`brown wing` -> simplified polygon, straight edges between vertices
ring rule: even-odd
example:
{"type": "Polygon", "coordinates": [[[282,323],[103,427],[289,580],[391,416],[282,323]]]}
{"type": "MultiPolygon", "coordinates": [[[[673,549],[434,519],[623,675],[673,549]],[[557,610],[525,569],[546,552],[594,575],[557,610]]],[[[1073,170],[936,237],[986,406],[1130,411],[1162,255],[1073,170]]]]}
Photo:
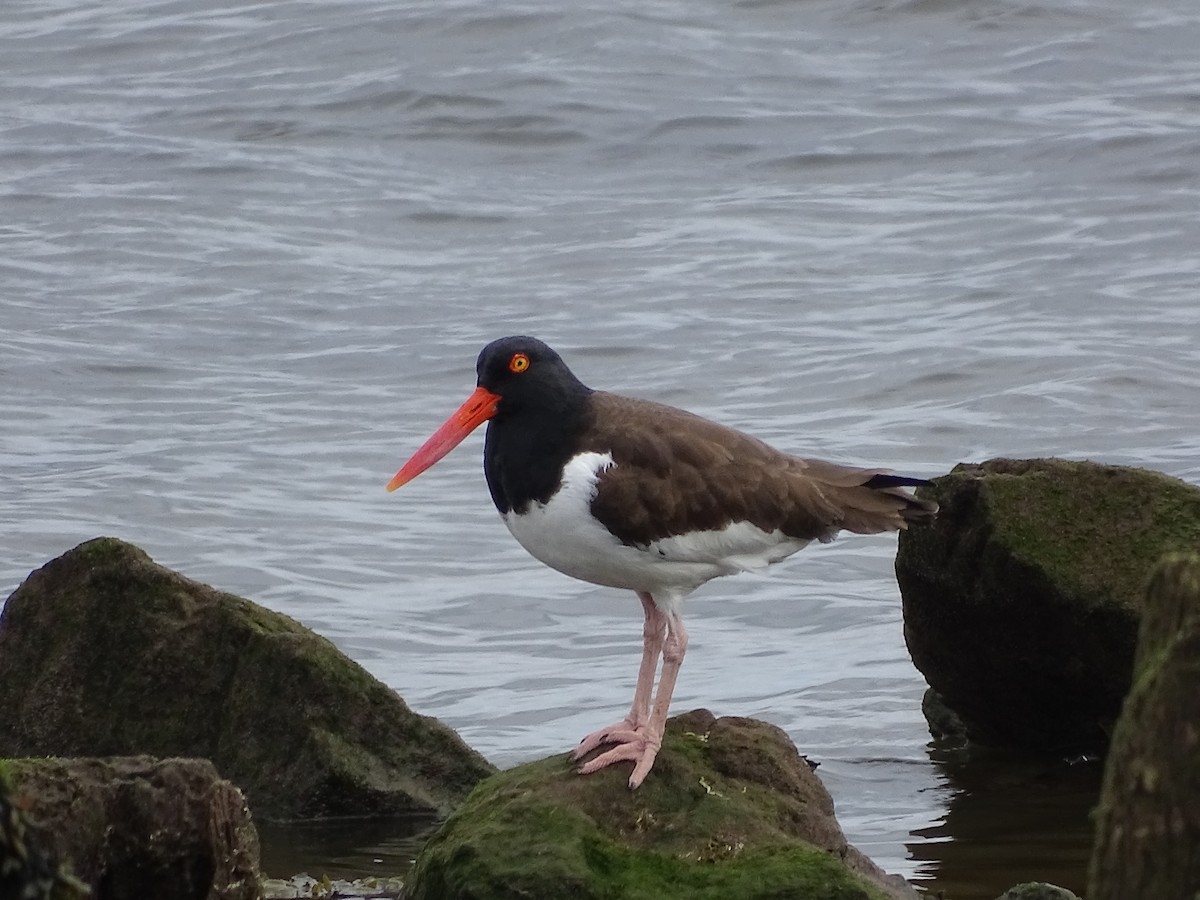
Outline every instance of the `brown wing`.
{"type": "Polygon", "coordinates": [[[733,522],[749,522],[770,533],[776,529],[793,538],[829,541],[842,528],[865,534],[903,528],[912,508],[930,506],[897,487],[867,488],[864,483],[888,470],[855,468],[786,455],[750,436],[692,414],[660,404],[599,392],[590,397],[594,416],[580,450],[612,453],[615,465],[602,475],[591,508],[595,517],[626,545],[644,546],[656,540],[693,531],[719,529],[733,522]]]}

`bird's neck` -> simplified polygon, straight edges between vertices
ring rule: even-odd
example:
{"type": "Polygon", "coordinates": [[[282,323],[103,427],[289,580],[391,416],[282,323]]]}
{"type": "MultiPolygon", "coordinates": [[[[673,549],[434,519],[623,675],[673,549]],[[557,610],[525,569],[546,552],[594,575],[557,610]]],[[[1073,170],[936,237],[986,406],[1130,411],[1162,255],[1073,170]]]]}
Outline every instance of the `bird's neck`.
{"type": "Polygon", "coordinates": [[[589,389],[580,385],[581,390],[557,398],[552,402],[516,410],[489,421],[485,442],[484,467],[490,492],[497,509],[503,514],[513,511],[523,514],[531,503],[546,503],[560,486],[563,467],[579,450],[582,434],[587,425],[589,389]]]}

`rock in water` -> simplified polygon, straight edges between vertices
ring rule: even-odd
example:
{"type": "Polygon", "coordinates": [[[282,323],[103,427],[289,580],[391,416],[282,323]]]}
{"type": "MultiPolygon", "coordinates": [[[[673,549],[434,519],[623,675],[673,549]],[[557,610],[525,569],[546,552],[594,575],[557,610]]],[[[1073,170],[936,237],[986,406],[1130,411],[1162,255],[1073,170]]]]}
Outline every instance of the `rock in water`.
{"type": "Polygon", "coordinates": [[[915,900],[919,895],[901,878],[888,876],[848,844],[833,814],[833,803],[824,787],[780,729],[752,719],[714,717],[703,709],[669,719],[663,746],[651,777],[634,793],[627,788],[630,765],[618,765],[581,777],[565,755],[516,767],[483,782],[460,809],[453,814],[420,853],[410,884],[410,900],[481,900],[521,897],[530,900],[761,900],[790,897],[808,900],[915,900]]]}
{"type": "Polygon", "coordinates": [[[93,896],[115,900],[255,900],[259,896],[257,836],[240,790],[220,778],[207,760],[162,760],[131,758],[61,760],[12,760],[3,764],[18,797],[22,797],[35,833],[57,858],[71,859],[75,875],[92,889],[93,896]]]}
{"type": "Polygon", "coordinates": [[[1076,894],[1066,889],[1052,884],[1041,882],[1029,882],[1012,887],[996,900],[1081,900],[1076,894]]]}
{"type": "Polygon", "coordinates": [[[906,639],[914,662],[947,706],[959,716],[970,739],[989,745],[1069,753],[1104,748],[1130,683],[1144,581],[1161,555],[1200,542],[1200,489],[1173,478],[1140,469],[1049,459],[1045,460],[994,460],[978,465],[962,465],[917,492],[939,502],[941,511],[933,526],[901,532],[896,570],[903,597],[906,639]]]}
{"type": "Polygon", "coordinates": [[[1135,682],[1122,710],[1107,761],[1101,800],[1096,812],[1096,837],[1089,875],[1088,900],[1127,900],[1134,897],[1161,900],[1193,900],[1200,895],[1200,637],[1200,553],[1170,555],[1155,571],[1149,584],[1138,644],[1135,682]]]}
{"type": "Polygon", "coordinates": [[[413,713],[398,696],[321,637],[287,617],[189,579],[154,563],[142,550],[118,540],[103,537],[83,544],[31,574],[9,599],[0,616],[0,756],[115,756],[202,757],[212,760],[220,773],[243,789],[257,818],[281,819],[447,812],[494,769],[438,720],[413,713]]]}

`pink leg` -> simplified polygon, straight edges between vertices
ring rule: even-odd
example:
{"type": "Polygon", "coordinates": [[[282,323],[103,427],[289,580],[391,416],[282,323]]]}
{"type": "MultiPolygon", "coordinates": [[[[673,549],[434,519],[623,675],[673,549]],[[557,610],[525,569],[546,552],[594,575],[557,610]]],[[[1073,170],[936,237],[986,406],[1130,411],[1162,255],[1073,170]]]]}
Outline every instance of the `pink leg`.
{"type": "Polygon", "coordinates": [[[580,767],[581,774],[588,774],[613,763],[624,760],[633,760],[636,764],[629,780],[630,789],[635,789],[642,783],[652,767],[660,748],[671,699],[688,641],[687,633],[677,612],[665,613],[667,631],[662,647],[663,667],[649,720],[643,727],[639,727],[627,738],[623,733],[621,743],[580,767]]]}
{"type": "Polygon", "coordinates": [[[667,625],[666,616],[658,609],[649,593],[637,592],[644,611],[644,647],[632,707],[625,720],[587,735],[573,753],[572,758],[578,760],[597,747],[607,743],[620,743],[637,738],[639,729],[644,728],[651,716],[650,706],[658,660],[662,651],[667,625]]]}

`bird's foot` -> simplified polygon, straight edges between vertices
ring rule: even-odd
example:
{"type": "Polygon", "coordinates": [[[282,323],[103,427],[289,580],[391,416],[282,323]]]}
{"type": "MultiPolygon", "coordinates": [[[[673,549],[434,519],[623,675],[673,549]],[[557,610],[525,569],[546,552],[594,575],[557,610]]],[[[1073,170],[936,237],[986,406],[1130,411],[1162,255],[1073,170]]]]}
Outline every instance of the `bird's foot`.
{"type": "Polygon", "coordinates": [[[661,746],[661,734],[653,733],[649,726],[630,728],[627,721],[587,736],[572,756],[576,761],[596,747],[608,744],[617,745],[579,766],[579,774],[591,774],[614,763],[629,760],[634,762],[634,768],[628,782],[631,789],[639,787],[651,769],[661,746]],[[587,750],[581,750],[588,742],[593,742],[587,750]]]}
{"type": "Polygon", "coordinates": [[[572,754],[572,760],[578,761],[597,748],[606,744],[622,744],[637,738],[639,728],[638,724],[631,716],[627,716],[623,721],[591,733],[584,737],[572,754]]]}

